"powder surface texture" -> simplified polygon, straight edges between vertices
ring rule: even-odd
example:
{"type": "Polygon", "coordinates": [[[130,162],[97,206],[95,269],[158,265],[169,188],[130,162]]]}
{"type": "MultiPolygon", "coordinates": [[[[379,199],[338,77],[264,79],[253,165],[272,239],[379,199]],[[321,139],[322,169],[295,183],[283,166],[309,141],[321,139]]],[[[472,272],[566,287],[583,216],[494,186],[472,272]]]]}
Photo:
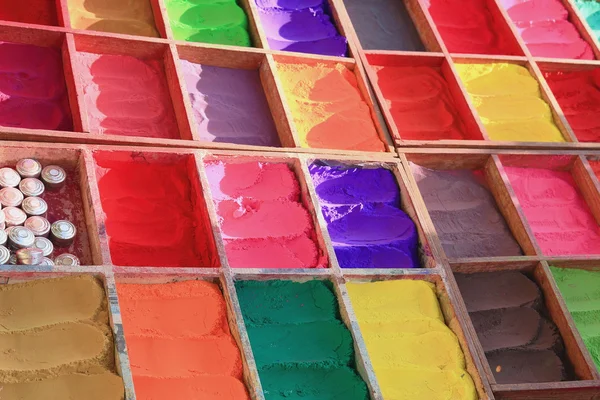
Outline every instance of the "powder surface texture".
{"type": "Polygon", "coordinates": [[[455,275],[458,285],[477,334],[497,383],[502,384],[535,383],[564,381],[569,379],[564,362],[564,345],[558,329],[552,321],[547,318],[548,312],[545,307],[541,292],[536,283],[518,271],[491,272],[455,275]]]}
{"type": "Polygon", "coordinates": [[[594,69],[595,70],[564,72],[550,72],[544,73],[545,78],[578,140],[582,142],[600,142],[600,122],[596,117],[600,111],[600,70],[594,69]]]}
{"type": "Polygon", "coordinates": [[[438,69],[430,67],[404,67],[378,66],[373,68],[377,74],[377,82],[382,92],[402,139],[411,140],[465,140],[465,129],[458,113],[455,102],[449,91],[447,83],[438,69]]]}
{"type": "Polygon", "coordinates": [[[318,63],[312,65],[304,64],[277,63],[277,71],[282,82],[285,98],[291,111],[302,147],[339,149],[346,150],[385,151],[384,145],[379,137],[373,121],[369,107],[362,97],[358,87],[357,79],[353,72],[341,64],[336,64],[332,66],[318,63]]]}
{"type": "Polygon", "coordinates": [[[0,19],[11,21],[54,26],[58,25],[57,10],[56,0],[25,0],[21,1],[9,0],[0,0],[0,19]]]}
{"type": "Polygon", "coordinates": [[[217,265],[212,248],[212,239],[209,222],[204,213],[205,209],[197,197],[198,189],[193,187],[189,176],[191,169],[185,160],[169,163],[150,162],[131,159],[123,161],[116,161],[111,158],[109,153],[95,155],[96,173],[102,206],[106,219],[106,228],[112,261],[115,265],[126,266],[213,267],[217,265]]]}
{"type": "Polygon", "coordinates": [[[594,173],[599,180],[600,180],[600,161],[593,161],[589,160],[589,163],[594,173]]]}
{"type": "Polygon", "coordinates": [[[142,60],[130,56],[98,54],[79,52],[76,59],[80,73],[77,78],[83,88],[85,106],[90,132],[94,133],[176,139],[180,138],[176,120],[168,89],[163,65],[158,60],[142,60]]]}
{"type": "Polygon", "coordinates": [[[543,253],[549,255],[573,255],[600,254],[600,227],[594,218],[589,207],[580,193],[570,172],[531,168],[504,167],[528,222],[543,253]]]}
{"type": "Polygon", "coordinates": [[[274,50],[281,50],[344,57],[347,52],[347,39],[339,34],[331,16],[328,3],[324,0],[253,0],[256,4],[261,24],[267,37],[269,47],[274,50]]]}
{"type": "Polygon", "coordinates": [[[74,29],[81,29],[135,35],[157,37],[159,36],[155,26],[153,12],[150,0],[67,0],[71,24],[74,29]]]}
{"type": "Polygon", "coordinates": [[[399,400],[474,400],[478,398],[472,378],[466,371],[465,359],[456,336],[445,324],[435,292],[435,286],[428,282],[406,279],[364,283],[347,282],[346,287],[380,387],[384,398],[399,400]]]}
{"type": "Polygon", "coordinates": [[[182,60],[181,63],[187,88],[193,108],[194,117],[200,138],[205,141],[268,146],[280,146],[279,139],[261,83],[259,74],[257,70],[248,70],[224,68],[197,64],[182,60]]]}
{"type": "Polygon", "coordinates": [[[302,283],[289,281],[273,280],[269,281],[236,281],[236,288],[244,320],[266,399],[307,400],[327,399],[332,400],[365,400],[369,398],[367,387],[355,370],[355,360],[352,336],[340,318],[336,299],[330,282],[314,280],[302,283]]]}
{"type": "Polygon", "coordinates": [[[114,343],[108,321],[107,304],[102,283],[89,275],[50,279],[42,279],[0,286],[0,389],[3,399],[35,400],[42,399],[59,400],[81,398],[97,400],[124,400],[124,388],[122,380],[115,372],[114,343]]]}
{"type": "Polygon", "coordinates": [[[412,268],[420,266],[418,258],[418,239],[416,225],[401,208],[399,187],[391,170],[383,168],[365,168],[350,166],[329,166],[321,162],[314,162],[308,168],[314,182],[316,191],[339,264],[343,268],[412,268]]]}
{"type": "Polygon", "coordinates": [[[53,48],[3,42],[0,42],[0,126],[35,129],[59,130],[64,131],[73,129],[60,51],[53,48]]]}
{"type": "Polygon", "coordinates": [[[193,280],[161,284],[139,284],[117,283],[117,290],[136,393],[141,399],[168,400],[175,398],[186,399],[227,400],[250,400],[242,380],[242,361],[240,352],[230,332],[227,320],[226,304],[218,285],[209,282],[193,280]]]}
{"type": "Polygon", "coordinates": [[[411,169],[445,252],[448,258],[517,256],[522,254],[520,247],[513,237],[490,192],[481,171],[459,170],[437,170],[429,169],[410,163],[411,169]]]}
{"type": "Polygon", "coordinates": [[[514,64],[504,63],[492,63],[488,64],[454,64],[465,87],[491,140],[504,141],[563,142],[564,138],[558,128],[554,123],[550,107],[542,98],[538,83],[525,67],[514,64]]]}
{"type": "Polygon", "coordinates": [[[534,57],[543,57],[594,60],[594,55],[590,46],[581,36],[574,24],[569,19],[569,15],[567,10],[560,0],[499,0],[500,5],[505,9],[512,21],[516,26],[523,40],[534,57]]]}
{"type": "Polygon", "coordinates": [[[311,268],[327,266],[327,259],[318,245],[312,219],[304,204],[296,176],[287,164],[251,162],[232,162],[212,161],[205,164],[213,200],[215,204],[225,248],[230,266],[234,268],[311,268]]]}
{"type": "Polygon", "coordinates": [[[595,37],[600,40],[600,3],[595,0],[574,0],[574,3],[580,13],[585,19],[592,31],[595,37]]]}
{"type": "Polygon", "coordinates": [[[578,330],[581,335],[586,346],[591,355],[598,370],[600,371],[600,271],[590,271],[573,268],[559,268],[551,266],[550,268],[561,293],[572,316],[578,330]]]}
{"type": "Polygon", "coordinates": [[[251,47],[251,42],[248,30],[248,19],[246,13],[235,0],[166,0],[165,3],[174,39],[179,40],[217,44],[251,47]]]}
{"type": "Polygon", "coordinates": [[[511,44],[499,33],[503,31],[499,15],[492,12],[490,7],[496,7],[493,3],[483,0],[426,0],[425,3],[446,46],[451,53],[468,53],[498,55],[517,55],[511,44]]]}

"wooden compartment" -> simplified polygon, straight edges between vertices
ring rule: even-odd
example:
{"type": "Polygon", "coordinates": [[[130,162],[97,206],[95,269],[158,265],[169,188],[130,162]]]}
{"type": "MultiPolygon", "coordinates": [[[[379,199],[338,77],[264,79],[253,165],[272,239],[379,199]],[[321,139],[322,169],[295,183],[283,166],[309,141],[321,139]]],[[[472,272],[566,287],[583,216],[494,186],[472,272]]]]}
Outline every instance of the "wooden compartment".
{"type": "Polygon", "coordinates": [[[0,20],[9,22],[13,22],[25,24],[49,26],[63,26],[61,15],[61,0],[50,1],[46,0],[29,0],[16,2],[9,0],[4,0],[0,6],[3,9],[0,13],[0,20]],[[37,12],[30,12],[33,8],[37,12]]]}

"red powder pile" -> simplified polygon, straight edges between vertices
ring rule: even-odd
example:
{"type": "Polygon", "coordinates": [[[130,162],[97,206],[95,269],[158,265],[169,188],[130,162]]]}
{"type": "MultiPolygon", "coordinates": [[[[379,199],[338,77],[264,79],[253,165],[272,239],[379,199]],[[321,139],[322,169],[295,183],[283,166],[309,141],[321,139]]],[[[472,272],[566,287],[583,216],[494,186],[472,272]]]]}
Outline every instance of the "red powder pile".
{"type": "Polygon", "coordinates": [[[600,179],[600,161],[590,161],[590,164],[597,178],[600,179]]]}
{"type": "Polygon", "coordinates": [[[0,19],[17,22],[54,26],[58,25],[56,4],[57,4],[56,0],[0,0],[0,19]]]}

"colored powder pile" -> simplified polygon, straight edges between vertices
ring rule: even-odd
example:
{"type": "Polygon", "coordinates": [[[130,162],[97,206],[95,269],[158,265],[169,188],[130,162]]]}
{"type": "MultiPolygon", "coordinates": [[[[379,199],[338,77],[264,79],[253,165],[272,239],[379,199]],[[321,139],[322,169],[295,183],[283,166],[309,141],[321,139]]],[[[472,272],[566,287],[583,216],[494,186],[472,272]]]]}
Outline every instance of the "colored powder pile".
{"type": "Polygon", "coordinates": [[[516,55],[520,53],[509,40],[500,34],[505,30],[499,11],[491,9],[496,7],[493,1],[489,2],[484,0],[426,0],[429,12],[448,50],[452,53],[466,53],[500,55],[516,55]]]}
{"type": "Polygon", "coordinates": [[[594,173],[599,180],[600,180],[600,161],[589,161],[589,163],[594,173]]]}
{"type": "Polygon", "coordinates": [[[456,68],[474,106],[491,140],[504,141],[547,142],[561,142],[565,141],[560,131],[554,122],[550,106],[542,99],[539,84],[526,68],[515,64],[503,63],[492,63],[490,64],[455,64],[456,68]]]}
{"type": "Polygon", "coordinates": [[[303,283],[288,281],[272,280],[270,281],[237,281],[236,287],[242,313],[266,400],[290,399],[315,400],[325,399],[332,400],[369,400],[367,387],[354,368],[355,360],[352,335],[340,319],[337,302],[331,283],[313,280],[303,283]]]}
{"type": "Polygon", "coordinates": [[[102,283],[89,275],[49,279],[34,280],[16,284],[0,285],[0,389],[3,399],[20,400],[56,400],[75,399],[98,400],[124,400],[123,380],[115,372],[115,346],[108,318],[107,301],[102,283]]]}
{"type": "Polygon", "coordinates": [[[130,56],[98,54],[78,52],[76,61],[79,72],[77,78],[81,87],[83,86],[85,106],[90,132],[94,133],[161,138],[179,139],[180,137],[162,63],[157,60],[142,60],[130,56]]]}
{"type": "Polygon", "coordinates": [[[600,41],[600,2],[593,0],[574,0],[574,3],[580,13],[586,21],[592,31],[594,36],[600,41]]]}
{"type": "Polygon", "coordinates": [[[550,72],[544,73],[545,78],[578,140],[582,142],[600,142],[600,122],[596,117],[600,111],[600,70],[590,70],[566,72],[550,72]]]}
{"type": "Polygon", "coordinates": [[[429,282],[408,280],[402,280],[361,283],[347,283],[346,287],[378,382],[384,398],[400,400],[474,400],[478,398],[472,378],[466,371],[465,358],[456,336],[445,324],[435,291],[435,286],[429,282]]]}
{"type": "Polygon", "coordinates": [[[309,167],[310,172],[338,261],[342,268],[410,268],[419,267],[417,230],[415,224],[401,208],[400,191],[392,171],[384,168],[364,168],[352,166],[329,166],[320,162],[314,162],[309,167]]]}
{"type": "Polygon", "coordinates": [[[61,53],[53,48],[4,42],[0,42],[0,126],[35,129],[43,129],[67,131],[73,129],[62,63],[61,53]]]}
{"type": "Polygon", "coordinates": [[[523,274],[516,271],[503,271],[455,275],[460,290],[480,342],[497,383],[504,384],[555,382],[570,380],[565,368],[564,345],[560,334],[554,323],[545,317],[548,313],[538,285],[523,274]]]}
{"type": "Polygon", "coordinates": [[[18,1],[12,0],[0,0],[0,19],[10,21],[54,26],[58,25],[57,10],[57,4],[55,0],[22,0],[18,1]]]}
{"type": "Polygon", "coordinates": [[[373,70],[377,73],[377,81],[401,137],[406,140],[465,140],[465,128],[457,110],[455,102],[450,93],[447,83],[439,70],[431,67],[405,67],[377,66],[373,70]]]}
{"type": "Polygon", "coordinates": [[[344,4],[360,42],[362,48],[368,50],[390,50],[413,51],[424,51],[425,49],[417,30],[403,2],[371,0],[345,0],[344,4]]]}
{"type": "Polygon", "coordinates": [[[200,138],[205,141],[268,146],[280,146],[279,139],[261,83],[258,71],[226,68],[196,64],[183,60],[181,64],[187,88],[193,108],[194,117],[200,138]]]}
{"type": "Polygon", "coordinates": [[[505,9],[519,32],[521,37],[534,57],[542,57],[576,59],[594,59],[594,55],[590,46],[581,36],[577,29],[569,19],[569,14],[561,0],[499,0],[499,4],[505,9]]]}
{"type": "Polygon", "coordinates": [[[361,95],[356,77],[352,71],[338,63],[333,66],[317,63],[312,65],[304,64],[277,63],[277,70],[283,86],[285,98],[293,116],[295,127],[302,147],[339,149],[344,150],[385,151],[384,145],[378,134],[373,121],[369,107],[361,95]]]}
{"type": "Polygon", "coordinates": [[[600,272],[583,270],[572,268],[559,268],[551,266],[550,269],[575,323],[577,328],[583,339],[586,346],[592,357],[597,368],[600,372],[600,272]]]}
{"type": "Polygon", "coordinates": [[[188,175],[194,176],[192,163],[188,164],[188,159],[169,163],[149,162],[142,158],[141,160],[132,159],[117,161],[112,158],[110,153],[96,153],[95,158],[97,166],[96,173],[102,206],[106,219],[106,228],[113,265],[123,266],[217,267],[214,253],[210,226],[206,216],[206,210],[198,196],[199,189],[192,186],[188,175]]]}
{"type": "Polygon", "coordinates": [[[594,218],[589,207],[580,193],[576,183],[569,172],[530,168],[505,167],[506,172],[529,224],[542,251],[546,255],[575,255],[600,254],[600,227],[594,218]]]}
{"type": "Polygon", "coordinates": [[[286,164],[251,162],[242,163],[215,161],[206,163],[206,170],[213,200],[216,206],[221,230],[229,263],[232,268],[304,268],[327,267],[327,261],[317,243],[313,222],[309,213],[302,202],[299,184],[293,171],[286,164]]]}
{"type": "Polygon", "coordinates": [[[481,171],[459,170],[432,170],[410,163],[411,169],[446,255],[450,258],[515,256],[522,255],[521,249],[513,237],[490,192],[481,171]]]}
{"type": "Polygon", "coordinates": [[[250,47],[251,43],[248,31],[248,19],[246,14],[235,0],[165,0],[165,4],[174,39],[179,40],[217,44],[250,47]]]}
{"type": "Polygon", "coordinates": [[[230,332],[227,320],[226,304],[218,285],[203,281],[183,281],[163,284],[117,284],[117,290],[134,383],[137,397],[141,399],[163,400],[178,399],[227,400],[250,400],[242,379],[242,359],[235,341],[230,332]]]}
{"type": "Polygon", "coordinates": [[[152,7],[150,0],[67,0],[68,9],[70,16],[71,26],[75,29],[93,30],[98,31],[135,35],[155,37],[159,36],[155,26],[154,17],[152,7]]]}
{"type": "Polygon", "coordinates": [[[339,34],[333,22],[327,0],[295,0],[291,1],[269,0],[255,0],[261,24],[264,30],[270,49],[344,57],[347,52],[347,39],[339,34]]]}

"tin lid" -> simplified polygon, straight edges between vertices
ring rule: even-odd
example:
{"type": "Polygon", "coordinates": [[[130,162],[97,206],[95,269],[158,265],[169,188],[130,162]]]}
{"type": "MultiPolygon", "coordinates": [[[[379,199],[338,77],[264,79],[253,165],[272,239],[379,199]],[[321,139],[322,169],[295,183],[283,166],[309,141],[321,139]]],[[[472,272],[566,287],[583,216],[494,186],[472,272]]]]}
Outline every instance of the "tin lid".
{"type": "Polygon", "coordinates": [[[50,222],[46,218],[38,216],[31,216],[25,221],[24,226],[29,229],[33,232],[35,236],[44,236],[48,234],[50,230],[51,226],[50,222]]]}
{"type": "Polygon", "coordinates": [[[38,264],[40,266],[53,266],[55,265],[53,261],[49,258],[47,257],[43,257],[42,260],[43,261],[38,264]]]}
{"type": "Polygon", "coordinates": [[[0,245],[6,245],[8,236],[5,230],[0,230],[0,245]]]}
{"type": "Polygon", "coordinates": [[[0,169],[0,187],[16,187],[19,183],[21,179],[20,175],[12,168],[5,167],[0,169]]]}
{"type": "Polygon", "coordinates": [[[45,214],[48,210],[48,206],[45,200],[41,198],[37,197],[28,197],[23,200],[21,205],[21,209],[29,216],[40,216],[45,214]]]}
{"type": "Polygon", "coordinates": [[[31,159],[22,159],[17,162],[16,166],[16,170],[22,178],[37,178],[40,174],[42,170],[42,166],[37,160],[31,159]]]}
{"type": "Polygon", "coordinates": [[[42,250],[44,256],[46,257],[53,253],[54,249],[52,242],[48,239],[44,237],[36,237],[34,241],[34,247],[39,249],[42,250]]]}
{"type": "Polygon", "coordinates": [[[78,258],[74,255],[67,253],[63,253],[55,258],[54,261],[55,265],[66,266],[79,266],[80,262],[78,258]]]}
{"type": "Polygon", "coordinates": [[[75,225],[70,222],[66,220],[60,220],[53,223],[51,227],[52,234],[58,239],[69,240],[74,238],[76,234],[76,229],[75,225]]]}
{"type": "Polygon", "coordinates": [[[0,204],[6,207],[17,207],[21,205],[24,198],[23,193],[18,189],[10,187],[0,189],[0,204]]]}
{"type": "Polygon", "coordinates": [[[20,226],[16,226],[8,232],[8,237],[17,247],[25,248],[33,246],[35,241],[35,236],[33,232],[27,228],[20,226]]]}
{"type": "Polygon", "coordinates": [[[41,173],[41,178],[45,183],[52,184],[56,185],[64,182],[66,178],[66,173],[64,169],[58,166],[54,165],[49,165],[44,167],[41,173]]]}
{"type": "Polygon", "coordinates": [[[15,226],[23,224],[27,218],[26,214],[19,208],[15,207],[7,207],[2,210],[3,214],[4,212],[5,220],[7,226],[15,226]]]}
{"type": "Polygon", "coordinates": [[[10,250],[3,245],[0,245],[0,265],[4,265],[8,264],[11,256],[11,254],[10,250]]]}
{"type": "Polygon", "coordinates": [[[38,179],[34,178],[24,178],[19,184],[19,189],[24,196],[31,197],[35,197],[39,196],[44,193],[45,187],[43,182],[38,179]]]}
{"type": "Polygon", "coordinates": [[[42,261],[44,257],[43,253],[40,249],[34,248],[26,248],[22,249],[16,250],[17,262],[20,265],[39,265],[42,261]]]}

